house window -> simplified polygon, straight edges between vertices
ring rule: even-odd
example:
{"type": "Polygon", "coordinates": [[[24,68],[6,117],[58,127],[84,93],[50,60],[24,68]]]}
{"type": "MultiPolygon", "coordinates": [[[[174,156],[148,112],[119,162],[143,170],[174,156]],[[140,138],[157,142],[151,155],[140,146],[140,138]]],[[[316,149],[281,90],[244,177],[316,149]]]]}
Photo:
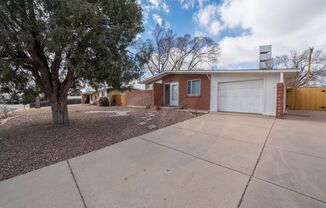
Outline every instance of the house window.
{"type": "Polygon", "coordinates": [[[188,96],[200,96],[200,92],[201,80],[188,80],[187,83],[187,92],[188,96]]]}

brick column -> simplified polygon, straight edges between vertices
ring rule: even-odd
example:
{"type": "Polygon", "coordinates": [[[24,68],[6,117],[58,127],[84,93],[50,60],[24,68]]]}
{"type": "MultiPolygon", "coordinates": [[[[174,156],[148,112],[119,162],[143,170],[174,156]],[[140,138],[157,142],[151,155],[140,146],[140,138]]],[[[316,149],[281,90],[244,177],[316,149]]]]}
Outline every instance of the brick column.
{"type": "Polygon", "coordinates": [[[163,85],[160,83],[153,83],[152,90],[152,106],[162,106],[163,104],[163,85]]]}
{"type": "Polygon", "coordinates": [[[282,83],[277,83],[277,93],[276,110],[276,118],[281,119],[283,118],[284,110],[283,108],[284,104],[284,84],[282,83]]]}

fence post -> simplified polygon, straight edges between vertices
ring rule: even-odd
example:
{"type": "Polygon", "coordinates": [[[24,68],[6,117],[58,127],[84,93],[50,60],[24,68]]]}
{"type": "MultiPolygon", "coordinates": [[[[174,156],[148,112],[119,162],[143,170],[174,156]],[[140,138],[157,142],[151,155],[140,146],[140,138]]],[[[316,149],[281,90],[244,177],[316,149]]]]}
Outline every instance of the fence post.
{"type": "Polygon", "coordinates": [[[35,101],[35,108],[40,108],[40,97],[38,96],[36,96],[35,101]]]}

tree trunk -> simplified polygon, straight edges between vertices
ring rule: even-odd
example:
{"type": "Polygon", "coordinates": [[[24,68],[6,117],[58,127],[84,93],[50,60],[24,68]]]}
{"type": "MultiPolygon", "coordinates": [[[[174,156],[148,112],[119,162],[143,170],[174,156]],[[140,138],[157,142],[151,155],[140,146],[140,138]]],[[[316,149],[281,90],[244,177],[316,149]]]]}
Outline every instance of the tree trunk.
{"type": "Polygon", "coordinates": [[[64,124],[69,123],[68,113],[67,104],[67,99],[65,98],[66,99],[62,99],[56,100],[58,99],[52,99],[51,102],[51,106],[53,122],[55,124],[60,124],[60,125],[64,124]]]}

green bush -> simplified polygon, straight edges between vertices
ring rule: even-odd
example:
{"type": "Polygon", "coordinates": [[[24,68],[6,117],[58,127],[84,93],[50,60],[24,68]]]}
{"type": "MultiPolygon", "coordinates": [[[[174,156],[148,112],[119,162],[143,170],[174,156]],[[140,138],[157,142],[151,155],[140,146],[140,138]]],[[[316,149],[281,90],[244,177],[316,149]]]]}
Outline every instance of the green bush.
{"type": "Polygon", "coordinates": [[[109,106],[109,101],[107,97],[101,97],[98,102],[99,106],[109,106]]]}

